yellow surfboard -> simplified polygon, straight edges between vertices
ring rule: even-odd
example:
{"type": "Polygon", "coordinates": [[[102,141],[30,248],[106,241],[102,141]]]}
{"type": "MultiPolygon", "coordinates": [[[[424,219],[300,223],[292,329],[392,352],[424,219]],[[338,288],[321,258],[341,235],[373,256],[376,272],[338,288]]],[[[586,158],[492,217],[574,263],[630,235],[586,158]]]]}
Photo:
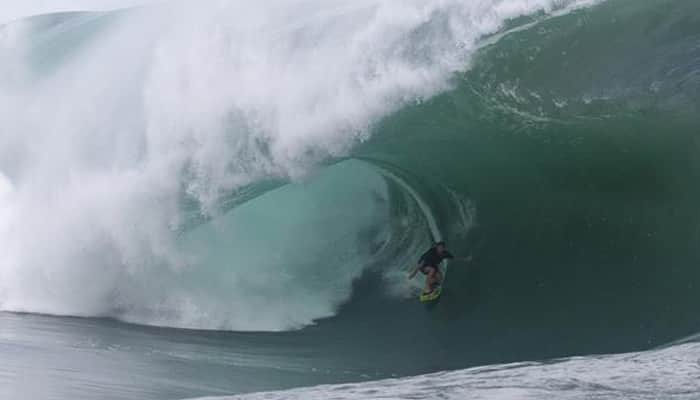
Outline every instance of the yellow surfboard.
{"type": "Polygon", "coordinates": [[[441,286],[439,286],[431,292],[426,294],[421,293],[419,297],[420,302],[426,303],[431,302],[436,300],[440,297],[442,289],[441,286]]]}

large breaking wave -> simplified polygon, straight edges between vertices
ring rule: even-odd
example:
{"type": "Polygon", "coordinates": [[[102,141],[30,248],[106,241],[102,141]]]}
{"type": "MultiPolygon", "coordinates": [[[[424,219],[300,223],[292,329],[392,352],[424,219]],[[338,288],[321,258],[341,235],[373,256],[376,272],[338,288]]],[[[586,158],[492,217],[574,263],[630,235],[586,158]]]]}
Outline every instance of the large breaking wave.
{"type": "Polygon", "coordinates": [[[697,143],[699,85],[697,5],[674,0],[652,4],[618,0],[596,5],[590,1],[511,1],[479,2],[441,1],[265,2],[174,3],[119,12],[54,14],[26,19],[5,26],[0,33],[0,174],[0,306],[3,310],[110,317],[146,324],[224,330],[285,330],[299,328],[336,314],[362,296],[382,299],[362,313],[383,315],[383,303],[416,309],[402,298],[412,293],[403,271],[436,236],[446,238],[456,253],[476,255],[472,266],[452,265],[446,294],[435,314],[446,332],[469,332],[471,340],[496,349],[485,361],[571,352],[632,350],[698,331],[700,324],[694,314],[698,282],[697,143]],[[382,283],[362,292],[352,285],[368,275],[382,283]]]}
{"type": "MultiPolygon", "coordinates": [[[[0,154],[3,188],[0,306],[6,310],[116,317],[150,324],[219,329],[288,329],[328,316],[350,295],[351,283],[378,258],[372,251],[387,247],[387,225],[389,193],[379,174],[356,162],[329,168],[317,178],[310,177],[321,163],[349,155],[352,148],[371,137],[373,124],[394,110],[421,101],[451,86],[448,79],[467,66],[482,36],[502,30],[505,20],[537,12],[551,12],[587,2],[542,1],[465,4],[458,2],[277,2],[254,5],[240,2],[195,4],[185,2],[121,12],[52,14],[8,24],[2,29],[2,138],[0,154]],[[232,207],[288,181],[311,181],[282,188],[231,212],[232,207]]],[[[405,223],[404,231],[421,231],[413,224],[405,223]]],[[[402,251],[413,257],[416,250],[408,247],[402,251]]]]}

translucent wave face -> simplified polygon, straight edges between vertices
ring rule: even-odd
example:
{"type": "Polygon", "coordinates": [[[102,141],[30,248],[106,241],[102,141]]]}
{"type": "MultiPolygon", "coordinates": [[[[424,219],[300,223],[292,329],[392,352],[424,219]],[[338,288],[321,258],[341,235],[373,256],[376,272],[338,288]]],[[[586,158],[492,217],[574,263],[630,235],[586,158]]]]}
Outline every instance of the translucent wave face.
{"type": "MultiPolygon", "coordinates": [[[[9,194],[0,198],[2,253],[0,257],[0,305],[1,309],[84,315],[111,315],[151,323],[192,325],[183,307],[172,307],[171,289],[146,278],[185,270],[196,275],[196,250],[179,243],[176,236],[182,219],[182,198],[193,199],[207,216],[219,216],[221,199],[263,179],[302,179],[324,159],[348,154],[355,144],[369,138],[372,124],[387,114],[446,89],[451,74],[466,67],[480,37],[498,31],[509,17],[587,4],[591,1],[521,0],[478,2],[448,1],[275,1],[259,2],[181,2],[112,14],[80,14],[22,21],[0,29],[0,130],[0,168],[9,194]],[[129,315],[129,310],[154,310],[153,304],[167,304],[168,318],[156,312],[129,315]]],[[[291,318],[303,305],[267,317],[258,325],[237,321],[230,314],[196,319],[199,327],[279,329],[298,326],[330,313],[350,293],[342,288],[342,295],[325,297],[299,319],[291,318]]],[[[194,302],[191,310],[203,310],[205,301],[185,285],[181,296],[194,302]]],[[[358,274],[344,274],[343,288],[358,274]]],[[[207,305],[221,300],[209,298],[207,305]]]]}

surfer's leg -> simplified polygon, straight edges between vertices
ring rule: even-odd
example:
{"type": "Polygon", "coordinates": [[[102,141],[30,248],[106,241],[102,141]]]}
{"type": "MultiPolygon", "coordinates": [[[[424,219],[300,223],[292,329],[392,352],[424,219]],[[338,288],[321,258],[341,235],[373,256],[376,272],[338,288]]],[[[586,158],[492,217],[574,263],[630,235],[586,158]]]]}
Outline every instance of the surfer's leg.
{"type": "Polygon", "coordinates": [[[428,278],[427,276],[425,286],[423,290],[423,293],[426,294],[430,293],[432,290],[432,281],[429,276],[428,278]]]}
{"type": "Polygon", "coordinates": [[[440,271],[436,269],[434,276],[435,284],[437,285],[441,285],[442,283],[442,275],[440,271]]]}
{"type": "Polygon", "coordinates": [[[436,283],[436,277],[437,269],[434,267],[428,267],[429,272],[428,272],[426,280],[426,287],[424,290],[425,293],[429,293],[432,292],[436,283]]]}
{"type": "Polygon", "coordinates": [[[422,293],[425,294],[429,293],[431,291],[430,286],[431,288],[431,277],[432,269],[429,267],[421,267],[421,271],[426,277],[425,281],[425,285],[422,293]]]}

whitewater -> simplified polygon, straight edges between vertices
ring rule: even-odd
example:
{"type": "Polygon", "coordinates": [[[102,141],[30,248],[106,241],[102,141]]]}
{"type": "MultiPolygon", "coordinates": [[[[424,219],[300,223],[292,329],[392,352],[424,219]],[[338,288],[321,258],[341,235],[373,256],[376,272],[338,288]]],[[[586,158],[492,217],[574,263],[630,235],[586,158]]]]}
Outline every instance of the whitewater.
{"type": "Polygon", "coordinates": [[[0,7],[0,358],[0,398],[164,399],[240,395],[234,398],[674,398],[698,399],[697,305],[700,300],[700,211],[700,139],[700,4],[683,0],[473,0],[334,0],[202,1],[95,0],[7,1],[0,7]],[[435,240],[445,240],[459,259],[449,263],[442,299],[426,308],[414,299],[422,283],[405,279],[413,263],[435,240]]]}

